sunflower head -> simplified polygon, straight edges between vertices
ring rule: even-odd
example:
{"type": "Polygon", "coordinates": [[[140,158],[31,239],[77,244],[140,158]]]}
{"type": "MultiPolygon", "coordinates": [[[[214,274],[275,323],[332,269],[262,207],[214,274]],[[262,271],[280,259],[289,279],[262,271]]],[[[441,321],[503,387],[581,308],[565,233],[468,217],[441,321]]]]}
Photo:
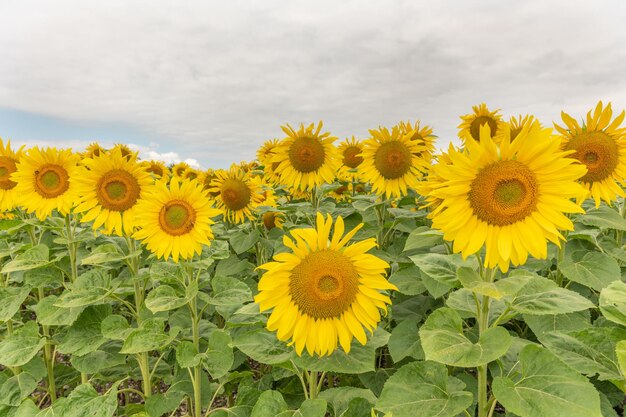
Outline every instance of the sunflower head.
{"type": "Polygon", "coordinates": [[[338,152],[333,143],[336,139],[328,133],[321,133],[322,121],[317,126],[311,124],[306,127],[302,124],[298,130],[293,129],[290,125],[282,126],[283,130],[288,136],[280,142],[272,156],[268,159],[268,163],[277,163],[272,168],[279,178],[280,182],[290,188],[301,190],[309,190],[324,183],[329,183],[334,180],[339,163],[338,152]]]}
{"type": "Polygon", "coordinates": [[[175,164],[174,164],[171,169],[172,175],[179,178],[184,178],[184,175],[187,170],[191,168],[190,165],[185,162],[179,162],[175,164]]]}
{"type": "Polygon", "coordinates": [[[132,160],[133,161],[137,160],[138,156],[138,151],[134,151],[128,146],[124,144],[121,144],[117,143],[119,144],[114,144],[114,146],[111,150],[118,149],[122,157],[130,161],[132,160]]]}
{"type": "Polygon", "coordinates": [[[564,150],[573,152],[572,156],[586,166],[588,172],[581,179],[588,191],[587,195],[592,195],[597,208],[603,199],[609,205],[618,196],[625,197],[624,191],[620,185],[626,177],[626,128],[620,126],[624,119],[625,111],[612,120],[612,111],[610,102],[605,108],[600,100],[593,111],[588,111],[586,119],[582,125],[566,113],[561,112],[564,128],[555,124],[555,128],[562,134],[562,146],[564,150]]]}
{"type": "Polygon", "coordinates": [[[168,167],[163,162],[159,161],[152,160],[150,161],[141,161],[141,165],[144,169],[147,172],[157,179],[167,179],[170,173],[168,167]]]}
{"type": "Polygon", "coordinates": [[[171,256],[175,263],[182,259],[190,259],[196,254],[200,254],[204,245],[209,245],[213,237],[210,225],[214,223],[211,218],[219,215],[220,211],[213,208],[200,184],[196,181],[182,180],[178,178],[172,178],[168,186],[164,181],[158,181],[149,187],[138,203],[136,221],[139,228],[134,234],[135,238],[142,241],[150,251],[160,258],[167,259],[171,256]]]}
{"type": "Polygon", "coordinates": [[[268,230],[275,228],[283,229],[284,215],[282,212],[274,211],[268,211],[262,214],[262,222],[265,228],[268,230]]]}
{"type": "Polygon", "coordinates": [[[42,221],[56,209],[63,215],[67,214],[76,203],[78,199],[76,188],[70,180],[76,176],[80,159],[79,155],[68,149],[62,150],[51,148],[42,149],[38,147],[33,147],[18,161],[16,170],[11,176],[11,180],[17,183],[15,190],[18,196],[18,202],[28,213],[34,213],[42,221]]]}
{"type": "Polygon", "coordinates": [[[458,127],[459,129],[459,136],[466,144],[468,140],[480,141],[481,137],[480,130],[482,126],[488,126],[491,138],[497,141],[501,137],[497,135],[503,127],[503,122],[502,117],[499,113],[499,109],[492,112],[491,113],[484,102],[479,105],[472,107],[473,113],[461,116],[462,122],[458,127]]]}
{"type": "Polygon", "coordinates": [[[262,311],[273,309],[266,326],[271,331],[277,331],[277,338],[295,345],[296,354],[301,355],[305,347],[310,355],[330,355],[340,344],[345,352],[349,352],[353,338],[365,345],[367,337],[364,328],[373,332],[381,318],[379,309],[385,311],[391,300],[381,290],[397,289],[385,279],[388,263],[367,252],[377,244],[373,238],[348,244],[363,224],[344,234],[344,223],[342,217],[338,217],[331,237],[333,221],[329,214],[326,219],[318,212],[316,228],[295,229],[291,231],[292,238],[285,236],[283,242],[292,252],[275,255],[274,260],[258,267],[265,271],[258,284],[259,292],[255,299],[262,311]]]}
{"type": "Polygon", "coordinates": [[[347,201],[351,200],[352,194],[352,185],[353,184],[349,183],[341,182],[337,188],[334,188],[328,192],[328,195],[333,198],[336,202],[347,201]]]}
{"type": "Polygon", "coordinates": [[[418,120],[413,124],[409,121],[406,122],[402,121],[397,126],[404,135],[410,134],[409,140],[417,142],[425,147],[424,151],[420,153],[420,156],[427,160],[431,159],[434,153],[436,136],[433,134],[433,130],[430,126],[426,125],[421,126],[421,122],[418,120]]]}
{"type": "Polygon", "coordinates": [[[18,194],[14,191],[18,183],[11,179],[12,174],[17,171],[17,165],[24,153],[23,148],[22,147],[16,151],[12,149],[9,140],[5,145],[2,139],[0,137],[0,211],[7,211],[11,210],[16,206],[18,194]]]}
{"type": "Polygon", "coordinates": [[[190,167],[190,168],[184,171],[182,178],[185,179],[192,180],[196,180],[200,177],[201,173],[200,171],[190,167]]]}
{"type": "Polygon", "coordinates": [[[356,140],[354,136],[350,139],[347,139],[340,143],[338,150],[341,157],[341,165],[337,177],[342,180],[347,181],[354,182],[358,181],[358,167],[363,161],[363,157],[361,156],[363,149],[362,143],[356,140]]]}
{"type": "Polygon", "coordinates": [[[428,176],[428,181],[434,180],[428,197],[435,199],[439,205],[430,215],[433,221],[433,228],[444,231],[444,239],[454,242],[453,249],[455,253],[461,252],[465,258],[485,247],[485,266],[491,268],[498,266],[505,273],[511,264],[518,265],[525,263],[529,254],[539,259],[547,257],[547,240],[559,245],[563,238],[559,230],[573,230],[573,224],[564,213],[582,212],[581,207],[570,200],[585,192],[576,180],[585,174],[585,169],[561,150],[558,138],[553,137],[550,129],[541,128],[538,121],[524,127],[513,142],[509,136],[504,136],[499,147],[491,138],[489,125],[481,127],[480,140],[466,142],[465,150],[448,153],[449,160],[438,164],[433,169],[436,177],[428,176]]]}
{"type": "Polygon", "coordinates": [[[272,139],[264,142],[262,146],[257,150],[257,159],[262,165],[266,165],[268,160],[274,153],[275,149],[279,142],[279,139],[272,139]]]}
{"type": "Polygon", "coordinates": [[[234,163],[228,171],[223,170],[216,172],[216,177],[211,183],[211,188],[208,190],[215,195],[215,201],[218,209],[223,210],[224,216],[227,220],[233,223],[243,223],[246,219],[253,219],[256,209],[260,204],[263,199],[261,184],[259,179],[242,170],[234,163]]]}
{"type": "Polygon", "coordinates": [[[419,155],[426,150],[425,146],[411,140],[412,131],[407,134],[402,134],[401,129],[395,128],[390,131],[383,127],[376,130],[370,130],[372,138],[365,141],[362,155],[364,160],[359,166],[359,177],[363,180],[371,183],[373,192],[377,194],[384,194],[387,198],[400,197],[407,194],[409,188],[415,189],[418,184],[418,179],[428,167],[428,162],[419,155]]]}
{"type": "Polygon", "coordinates": [[[87,146],[85,151],[82,155],[83,158],[87,158],[98,157],[108,152],[107,151],[107,150],[100,145],[100,144],[96,142],[92,142],[87,146]]]}

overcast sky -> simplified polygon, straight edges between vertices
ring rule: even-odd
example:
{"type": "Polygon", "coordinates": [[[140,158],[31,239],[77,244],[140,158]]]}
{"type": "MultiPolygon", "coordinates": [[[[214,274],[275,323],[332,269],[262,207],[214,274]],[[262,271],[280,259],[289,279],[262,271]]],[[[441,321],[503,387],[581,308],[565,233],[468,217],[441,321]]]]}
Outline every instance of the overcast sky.
{"type": "Polygon", "coordinates": [[[0,1],[0,137],[18,143],[81,147],[96,139],[105,144],[122,142],[138,145],[144,157],[161,157],[169,161],[189,159],[203,167],[227,167],[232,162],[251,159],[264,140],[283,136],[279,125],[324,120],[326,129],[339,137],[366,137],[368,129],[416,118],[432,126],[442,148],[455,137],[460,114],[470,113],[472,105],[485,101],[490,108],[500,108],[505,116],[532,113],[549,125],[563,109],[578,117],[602,98],[621,111],[626,102],[626,1],[594,1],[307,1],[31,1],[0,1]]]}

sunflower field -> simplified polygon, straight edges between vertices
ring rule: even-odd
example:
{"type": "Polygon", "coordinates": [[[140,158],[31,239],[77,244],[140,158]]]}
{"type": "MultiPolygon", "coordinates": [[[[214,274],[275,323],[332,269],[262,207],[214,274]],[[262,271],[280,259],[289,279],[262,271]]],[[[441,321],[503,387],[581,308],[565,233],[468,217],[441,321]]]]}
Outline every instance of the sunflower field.
{"type": "Polygon", "coordinates": [[[157,161],[144,161],[123,143],[106,150],[95,142],[82,153],[53,148],[18,148],[0,139],[0,417],[192,416],[197,417],[622,417],[626,390],[626,259],[624,236],[626,229],[626,117],[601,102],[584,116],[561,113],[562,119],[549,128],[530,115],[508,119],[482,104],[460,118],[458,146],[437,152],[432,128],[416,121],[370,130],[370,138],[338,140],[318,124],[282,127],[282,138],[267,141],[258,151],[256,160],[232,165],[229,169],[199,171],[182,162],[169,167],[157,161]]]}

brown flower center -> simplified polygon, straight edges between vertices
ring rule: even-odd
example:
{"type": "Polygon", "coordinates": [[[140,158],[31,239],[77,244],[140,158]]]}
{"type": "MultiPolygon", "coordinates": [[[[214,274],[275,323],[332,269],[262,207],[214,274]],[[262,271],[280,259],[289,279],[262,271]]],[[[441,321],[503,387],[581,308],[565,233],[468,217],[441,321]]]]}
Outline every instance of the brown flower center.
{"type": "Polygon", "coordinates": [[[0,189],[5,190],[9,190],[15,187],[18,184],[10,179],[11,174],[16,171],[16,165],[17,161],[7,156],[0,156],[0,189]]]}
{"type": "Polygon", "coordinates": [[[221,198],[228,209],[235,211],[245,208],[251,202],[251,193],[249,188],[246,183],[240,180],[228,178],[223,181],[221,188],[221,198]]]}
{"type": "Polygon", "coordinates": [[[386,179],[396,179],[401,177],[410,171],[412,154],[406,146],[406,145],[399,141],[390,141],[381,144],[375,154],[375,166],[381,175],[386,179]]]}
{"type": "Polygon", "coordinates": [[[323,145],[317,138],[309,137],[298,137],[291,145],[289,149],[289,158],[292,166],[298,171],[304,173],[314,172],[322,166],[325,160],[325,153],[323,145]]]}
{"type": "Polygon", "coordinates": [[[186,234],[193,230],[196,219],[196,213],[192,206],[188,202],[181,200],[172,200],[165,204],[161,209],[159,215],[159,223],[162,230],[173,236],[178,236],[186,234]]]}
{"type": "Polygon", "coordinates": [[[604,180],[612,175],[619,162],[619,150],[615,141],[604,132],[596,132],[595,131],[581,133],[570,140],[565,147],[565,150],[575,150],[575,153],[571,156],[587,166],[588,173],[580,179],[584,182],[590,183],[604,180]]]}
{"type": "Polygon", "coordinates": [[[480,142],[480,127],[486,124],[488,124],[490,128],[490,134],[492,139],[496,135],[497,129],[497,121],[493,118],[489,116],[478,116],[471,122],[470,127],[470,133],[473,139],[480,142]]]}
{"type": "Polygon", "coordinates": [[[35,171],[34,182],[35,191],[44,198],[49,199],[57,197],[67,191],[69,187],[69,176],[66,170],[62,166],[54,164],[46,164],[35,171]]]}
{"type": "Polygon", "coordinates": [[[130,173],[124,170],[119,169],[115,169],[105,173],[98,182],[96,188],[96,195],[101,206],[106,209],[114,211],[124,211],[133,207],[136,203],[140,196],[140,187],[136,178],[130,173]]]}
{"type": "Polygon", "coordinates": [[[351,168],[357,168],[363,161],[363,157],[359,155],[362,153],[362,149],[357,146],[349,146],[344,150],[343,155],[343,164],[351,168]]]}

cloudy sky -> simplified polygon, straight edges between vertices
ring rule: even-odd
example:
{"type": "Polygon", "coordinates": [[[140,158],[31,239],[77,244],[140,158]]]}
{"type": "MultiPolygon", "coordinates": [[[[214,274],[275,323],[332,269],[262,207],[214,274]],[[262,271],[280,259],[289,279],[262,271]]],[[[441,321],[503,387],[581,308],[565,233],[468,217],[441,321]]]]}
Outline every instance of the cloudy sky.
{"type": "Polygon", "coordinates": [[[143,157],[193,161],[203,167],[227,167],[232,162],[254,159],[255,149],[267,139],[283,137],[279,125],[323,120],[328,131],[341,138],[353,135],[365,138],[368,129],[416,118],[434,127],[441,148],[455,138],[459,115],[470,112],[472,105],[485,101],[490,108],[500,108],[505,116],[532,113],[548,124],[559,117],[561,109],[580,116],[599,100],[612,101],[615,108],[626,108],[626,6],[623,1],[418,1],[173,1],[19,1],[0,1],[0,136],[17,144],[71,146],[77,150],[96,140],[104,144],[129,143],[141,149],[143,157]]]}

